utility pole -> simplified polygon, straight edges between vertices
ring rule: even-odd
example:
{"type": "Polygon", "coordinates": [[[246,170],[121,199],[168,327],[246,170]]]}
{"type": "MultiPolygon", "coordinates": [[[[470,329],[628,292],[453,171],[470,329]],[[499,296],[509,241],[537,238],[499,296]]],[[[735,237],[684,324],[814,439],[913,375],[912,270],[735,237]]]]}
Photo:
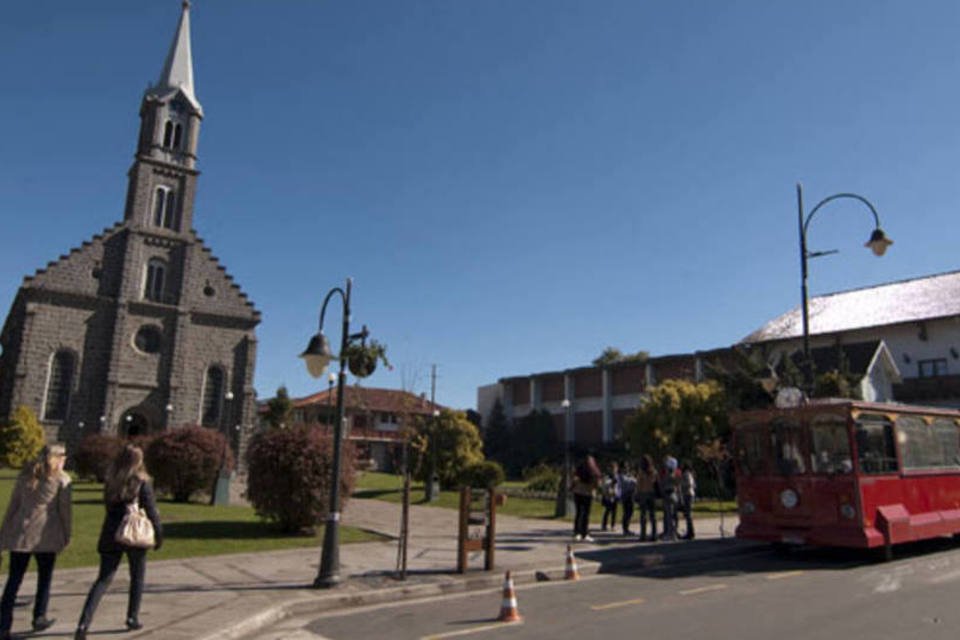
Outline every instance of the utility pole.
{"type": "Polygon", "coordinates": [[[437,443],[436,445],[439,417],[439,413],[436,409],[435,399],[437,371],[437,365],[433,364],[431,370],[431,405],[432,413],[430,427],[429,431],[430,435],[429,442],[429,469],[425,489],[425,501],[430,502],[439,498],[440,489],[437,468],[437,443]]]}

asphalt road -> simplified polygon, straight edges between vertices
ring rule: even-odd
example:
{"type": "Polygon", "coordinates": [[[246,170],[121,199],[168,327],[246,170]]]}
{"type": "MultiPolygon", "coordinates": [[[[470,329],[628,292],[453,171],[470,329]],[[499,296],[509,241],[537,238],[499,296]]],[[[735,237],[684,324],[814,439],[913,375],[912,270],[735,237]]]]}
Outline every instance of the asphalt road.
{"type": "Polygon", "coordinates": [[[591,639],[601,632],[605,638],[651,635],[674,638],[794,639],[885,638],[956,639],[960,634],[960,545],[939,541],[900,550],[894,562],[881,562],[876,554],[813,550],[780,556],[765,547],[753,553],[652,570],[590,576],[575,582],[554,581],[518,586],[517,595],[522,624],[495,623],[502,602],[499,590],[336,612],[302,621],[288,621],[283,637],[339,640],[377,638],[419,639],[424,638],[561,638],[591,639]]]}

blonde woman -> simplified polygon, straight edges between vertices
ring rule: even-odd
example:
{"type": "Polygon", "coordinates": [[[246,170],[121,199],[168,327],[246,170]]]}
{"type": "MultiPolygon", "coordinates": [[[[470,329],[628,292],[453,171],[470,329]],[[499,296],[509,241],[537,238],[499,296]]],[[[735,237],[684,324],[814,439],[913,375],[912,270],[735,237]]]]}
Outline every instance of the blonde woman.
{"type": "Polygon", "coordinates": [[[104,497],[106,512],[98,543],[98,550],[101,559],[99,573],[87,596],[75,635],[75,640],[85,640],[89,626],[99,603],[119,566],[123,553],[127,556],[130,574],[130,586],[126,622],[127,630],[135,630],[142,628],[139,618],[139,611],[145,577],[146,549],[126,546],[115,541],[115,536],[127,511],[127,506],[135,501],[144,509],[155,530],[155,549],[160,549],[162,542],[162,529],[149,477],[144,466],[142,449],[128,444],[109,467],[104,488],[104,497]]]}
{"type": "Polygon", "coordinates": [[[63,470],[66,452],[62,445],[51,445],[45,447],[33,463],[25,466],[19,475],[0,530],[0,549],[10,550],[9,573],[0,604],[0,640],[8,640],[11,636],[14,603],[32,554],[38,566],[37,588],[34,602],[32,627],[34,631],[41,631],[50,627],[55,621],[46,617],[51,581],[57,554],[67,546],[70,540],[72,515],[70,478],[63,470]]]}

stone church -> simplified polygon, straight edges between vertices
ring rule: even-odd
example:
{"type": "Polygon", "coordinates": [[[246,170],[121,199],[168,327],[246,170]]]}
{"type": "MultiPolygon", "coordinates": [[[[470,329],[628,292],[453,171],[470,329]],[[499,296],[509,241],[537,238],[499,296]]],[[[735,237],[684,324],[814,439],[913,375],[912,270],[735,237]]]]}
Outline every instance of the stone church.
{"type": "Polygon", "coordinates": [[[202,425],[223,431],[237,450],[255,417],[254,368],[260,314],[193,228],[197,151],[203,111],[194,91],[190,38],[189,2],[184,2],[179,24],[158,81],[145,91],[140,108],[141,127],[130,172],[124,218],[23,280],[0,334],[0,420],[7,420],[19,404],[33,408],[51,440],[65,441],[73,447],[86,433],[145,434],[185,425],[202,425]]]}

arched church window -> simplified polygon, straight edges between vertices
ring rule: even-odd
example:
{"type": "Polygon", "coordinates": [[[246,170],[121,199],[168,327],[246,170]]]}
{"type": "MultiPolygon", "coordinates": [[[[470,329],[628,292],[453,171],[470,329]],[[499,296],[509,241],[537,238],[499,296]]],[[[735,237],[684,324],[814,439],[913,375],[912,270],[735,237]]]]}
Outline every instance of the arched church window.
{"type": "Polygon", "coordinates": [[[61,350],[56,352],[51,359],[49,367],[47,389],[43,415],[45,420],[60,421],[66,419],[70,399],[75,367],[75,356],[71,351],[61,350]]]}
{"type": "Polygon", "coordinates": [[[216,426],[220,419],[221,413],[224,384],[224,373],[222,368],[218,366],[211,366],[207,369],[204,384],[204,390],[201,420],[201,424],[205,426],[216,426]]]}
{"type": "Polygon", "coordinates": [[[174,127],[173,144],[173,148],[178,150],[181,149],[182,137],[182,124],[176,123],[174,127]]]}
{"type": "Polygon", "coordinates": [[[162,146],[165,148],[170,148],[173,142],[174,128],[174,124],[171,120],[167,120],[165,124],[164,131],[163,141],[162,146]]]}
{"type": "Polygon", "coordinates": [[[151,259],[147,264],[144,283],[143,298],[149,300],[157,302],[163,302],[165,297],[166,264],[162,260],[156,259],[151,259]]]}
{"type": "Polygon", "coordinates": [[[158,186],[155,193],[153,220],[153,226],[179,231],[180,223],[179,213],[176,208],[176,200],[174,191],[168,187],[164,186],[158,186]]]}

